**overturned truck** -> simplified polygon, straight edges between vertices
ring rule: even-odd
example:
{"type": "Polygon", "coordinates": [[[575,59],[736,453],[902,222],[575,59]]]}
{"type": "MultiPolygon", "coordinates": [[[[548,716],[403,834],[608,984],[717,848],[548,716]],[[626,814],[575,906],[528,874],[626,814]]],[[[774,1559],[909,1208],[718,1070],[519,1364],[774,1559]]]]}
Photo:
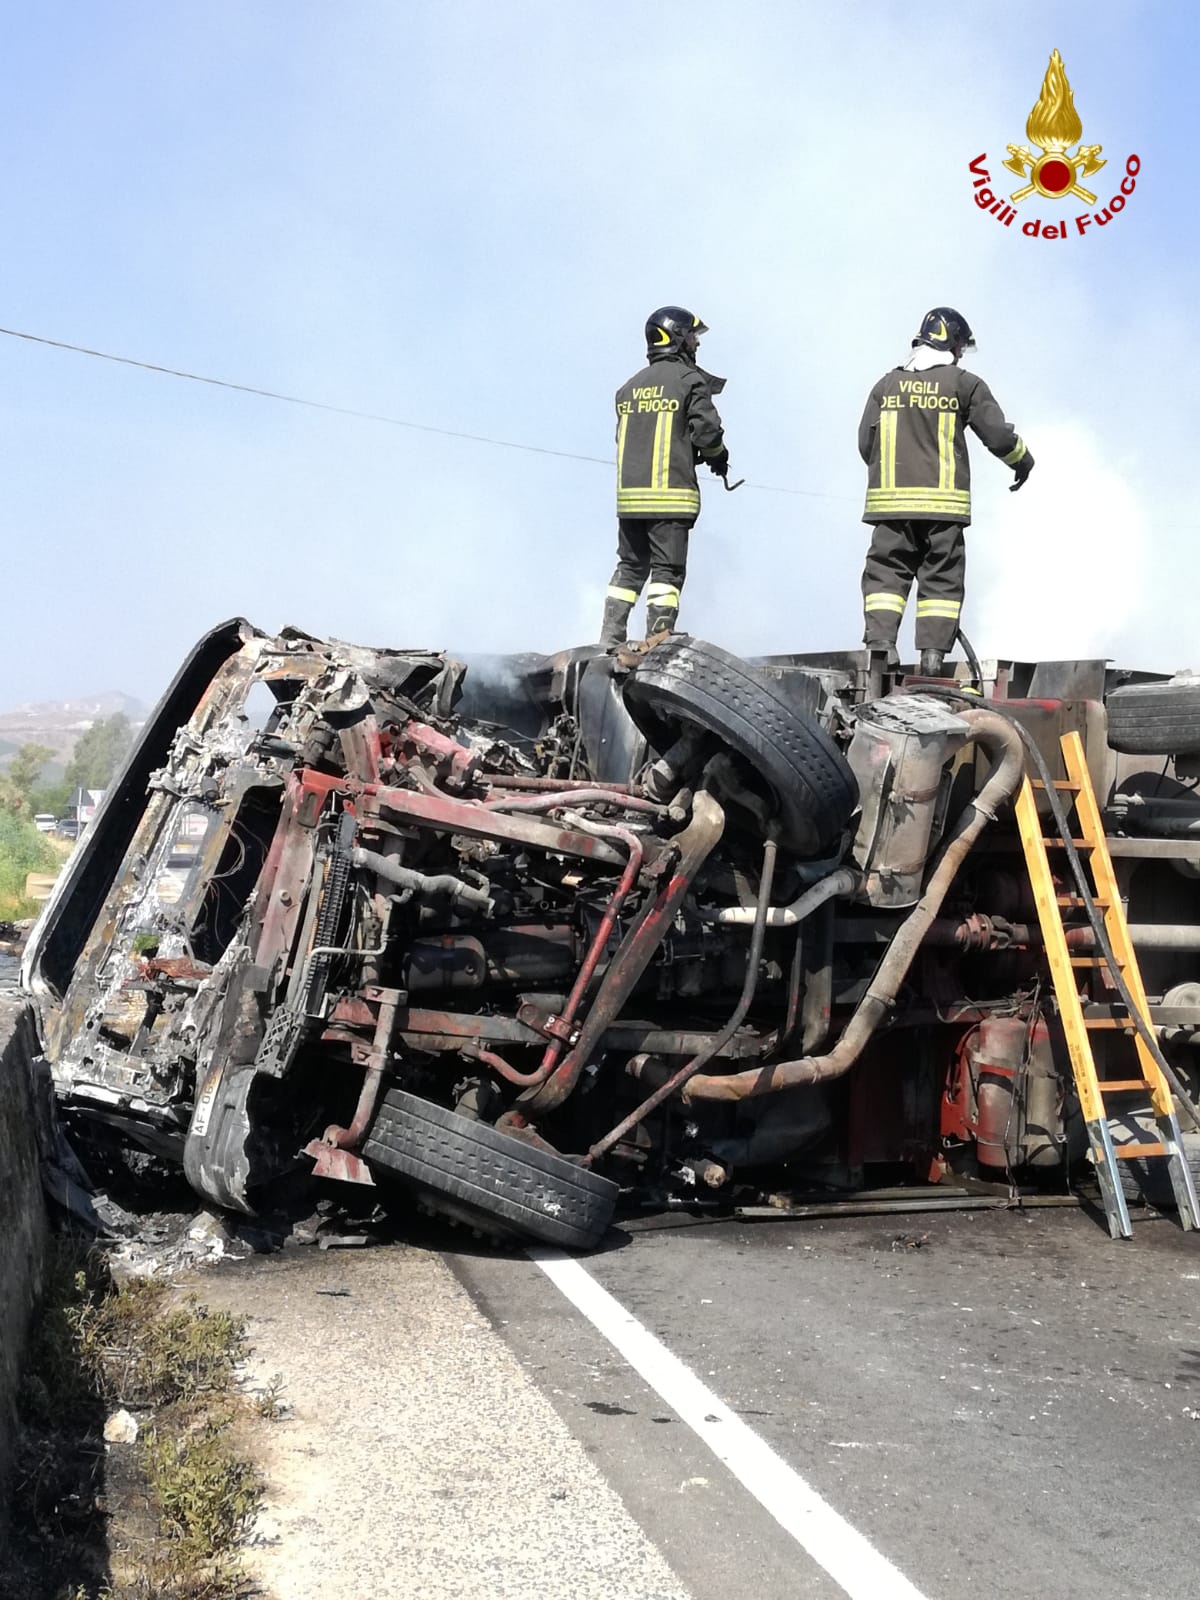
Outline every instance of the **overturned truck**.
{"type": "MultiPolygon", "coordinates": [[[[253,1212],[296,1169],[352,1183],[401,1183],[435,1208],[479,1228],[584,1248],[604,1235],[621,1193],[641,1204],[775,1192],[843,1194],[887,1183],[1063,1188],[1086,1167],[1087,1145],[1011,804],[1032,758],[1061,780],[1060,735],[1078,730],[1106,823],[1154,1020],[1182,1106],[1194,1099],[1200,972],[1200,684],[1109,670],[1103,662],[989,663],[972,682],[871,681],[865,655],[782,656],[751,663],[684,635],[617,658],[595,649],[461,662],[433,652],[359,648],[289,630],[272,637],[237,619],[202,638],[183,665],[59,883],[27,949],[25,980],[40,1002],[45,1048],[65,1111],[181,1164],[197,1193],[220,1206],[253,1212]]],[[[1098,936],[1092,915],[1067,928],[1100,1065],[1128,1031],[1128,1012],[1103,961],[1085,964],[1098,936]]],[[[1120,1163],[1126,1184],[1153,1188],[1149,1162],[1120,1163]]]]}

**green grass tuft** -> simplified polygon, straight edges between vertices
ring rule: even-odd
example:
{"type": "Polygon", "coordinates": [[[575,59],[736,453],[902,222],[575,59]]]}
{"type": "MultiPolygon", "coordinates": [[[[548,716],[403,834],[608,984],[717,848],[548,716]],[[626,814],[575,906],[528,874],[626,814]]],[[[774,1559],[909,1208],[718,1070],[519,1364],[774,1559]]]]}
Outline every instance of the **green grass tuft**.
{"type": "Polygon", "coordinates": [[[46,836],[39,832],[30,821],[12,812],[0,810],[0,920],[10,921],[37,914],[41,904],[24,899],[25,881],[29,873],[57,874],[63,862],[64,852],[46,836]]]}
{"type": "Polygon", "coordinates": [[[19,1595],[25,1600],[245,1600],[256,1591],[240,1564],[239,1551],[262,1497],[259,1475],[241,1446],[260,1416],[277,1414],[274,1386],[266,1409],[238,1391],[236,1369],[246,1354],[243,1319],[210,1310],[153,1279],[113,1283],[100,1252],[87,1252],[68,1240],[57,1240],[50,1254],[43,1305],[33,1333],[21,1401],[22,1426],[9,1565],[0,1558],[0,1596],[19,1595]],[[107,1459],[100,1435],[104,1417],[119,1405],[136,1412],[142,1431],[136,1444],[107,1459]]]}

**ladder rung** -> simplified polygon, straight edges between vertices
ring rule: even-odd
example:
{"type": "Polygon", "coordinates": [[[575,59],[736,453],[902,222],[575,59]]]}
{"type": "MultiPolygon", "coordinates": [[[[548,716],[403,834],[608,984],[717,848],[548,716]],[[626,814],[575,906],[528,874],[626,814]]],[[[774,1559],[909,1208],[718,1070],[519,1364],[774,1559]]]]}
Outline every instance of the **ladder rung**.
{"type": "Polygon", "coordinates": [[[1114,1146],[1114,1154],[1119,1159],[1138,1159],[1159,1156],[1165,1156],[1169,1153],[1163,1143],[1149,1143],[1145,1144],[1124,1144],[1114,1146]]]}
{"type": "MultiPolygon", "coordinates": [[[[1073,894],[1064,894],[1056,896],[1056,903],[1061,907],[1067,909],[1083,909],[1088,903],[1081,896],[1073,894]]],[[[1108,909],[1111,905],[1111,901],[1106,897],[1097,895],[1092,897],[1091,904],[1101,909],[1108,909]]]]}
{"type": "MultiPolygon", "coordinates": [[[[1103,957],[1090,957],[1076,956],[1069,958],[1069,963],[1072,967],[1083,968],[1092,968],[1109,967],[1110,963],[1103,957]]],[[[1116,969],[1123,969],[1126,964],[1119,960],[1115,963],[1116,969]]]]}
{"type": "MultiPolygon", "coordinates": [[[[1052,786],[1056,791],[1075,793],[1081,792],[1082,786],[1075,782],[1065,779],[1053,780],[1052,786]]],[[[1030,778],[1032,788],[1045,790],[1046,784],[1039,778],[1030,778]]]]}
{"type": "MultiPolygon", "coordinates": [[[[1074,838],[1070,841],[1075,847],[1077,851],[1092,851],[1095,847],[1090,841],[1082,838],[1074,838]]],[[[1041,843],[1048,848],[1064,848],[1063,840],[1057,837],[1049,838],[1044,836],[1041,843]]]]}
{"type": "Polygon", "coordinates": [[[1109,1030],[1130,1033],[1136,1033],[1136,1026],[1134,1022],[1128,1019],[1105,1017],[1095,1017],[1089,1018],[1085,1016],[1084,1021],[1085,1028],[1093,1030],[1109,1030]]]}
{"type": "Polygon", "coordinates": [[[1132,1080],[1098,1080],[1098,1087],[1102,1093],[1130,1092],[1136,1090],[1149,1090],[1150,1086],[1145,1079],[1134,1079],[1132,1080]]]}

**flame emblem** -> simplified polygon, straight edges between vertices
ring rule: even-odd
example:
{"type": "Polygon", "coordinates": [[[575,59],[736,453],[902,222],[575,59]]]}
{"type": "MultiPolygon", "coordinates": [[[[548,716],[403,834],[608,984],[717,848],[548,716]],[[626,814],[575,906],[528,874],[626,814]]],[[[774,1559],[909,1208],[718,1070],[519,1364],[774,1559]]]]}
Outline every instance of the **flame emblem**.
{"type": "Polygon", "coordinates": [[[1079,176],[1091,176],[1107,163],[1100,157],[1101,145],[1080,145],[1073,156],[1068,149],[1082,139],[1082,127],[1060,53],[1056,48],[1051,56],[1038,99],[1026,123],[1027,138],[1043,153],[1036,157],[1027,146],[1007,145],[1008,157],[1003,166],[1020,177],[1029,177],[1031,181],[1009,196],[1017,204],[1035,192],[1047,198],[1060,200],[1072,194],[1092,206],[1098,197],[1078,183],[1079,176]]]}

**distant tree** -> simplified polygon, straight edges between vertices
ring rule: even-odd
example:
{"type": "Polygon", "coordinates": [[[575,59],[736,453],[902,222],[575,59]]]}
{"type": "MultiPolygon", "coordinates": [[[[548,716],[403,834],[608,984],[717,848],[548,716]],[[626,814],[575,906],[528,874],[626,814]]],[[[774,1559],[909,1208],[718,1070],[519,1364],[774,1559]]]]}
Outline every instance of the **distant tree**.
{"type": "Polygon", "coordinates": [[[64,778],[56,782],[39,784],[30,791],[28,797],[29,809],[32,815],[49,814],[58,817],[64,815],[70,802],[73,791],[73,786],[64,778]]]}
{"type": "Polygon", "coordinates": [[[27,818],[30,813],[28,797],[13,782],[8,776],[0,774],[0,814],[10,814],[14,816],[27,818]]]}
{"type": "Polygon", "coordinates": [[[99,720],[78,739],[65,773],[65,779],[71,788],[103,789],[109,784],[131,747],[133,739],[132,725],[124,713],[120,712],[99,720]]]}
{"type": "Polygon", "coordinates": [[[50,747],[36,743],[28,743],[21,746],[11,760],[6,775],[13,787],[28,799],[44,766],[55,753],[50,747]]]}

